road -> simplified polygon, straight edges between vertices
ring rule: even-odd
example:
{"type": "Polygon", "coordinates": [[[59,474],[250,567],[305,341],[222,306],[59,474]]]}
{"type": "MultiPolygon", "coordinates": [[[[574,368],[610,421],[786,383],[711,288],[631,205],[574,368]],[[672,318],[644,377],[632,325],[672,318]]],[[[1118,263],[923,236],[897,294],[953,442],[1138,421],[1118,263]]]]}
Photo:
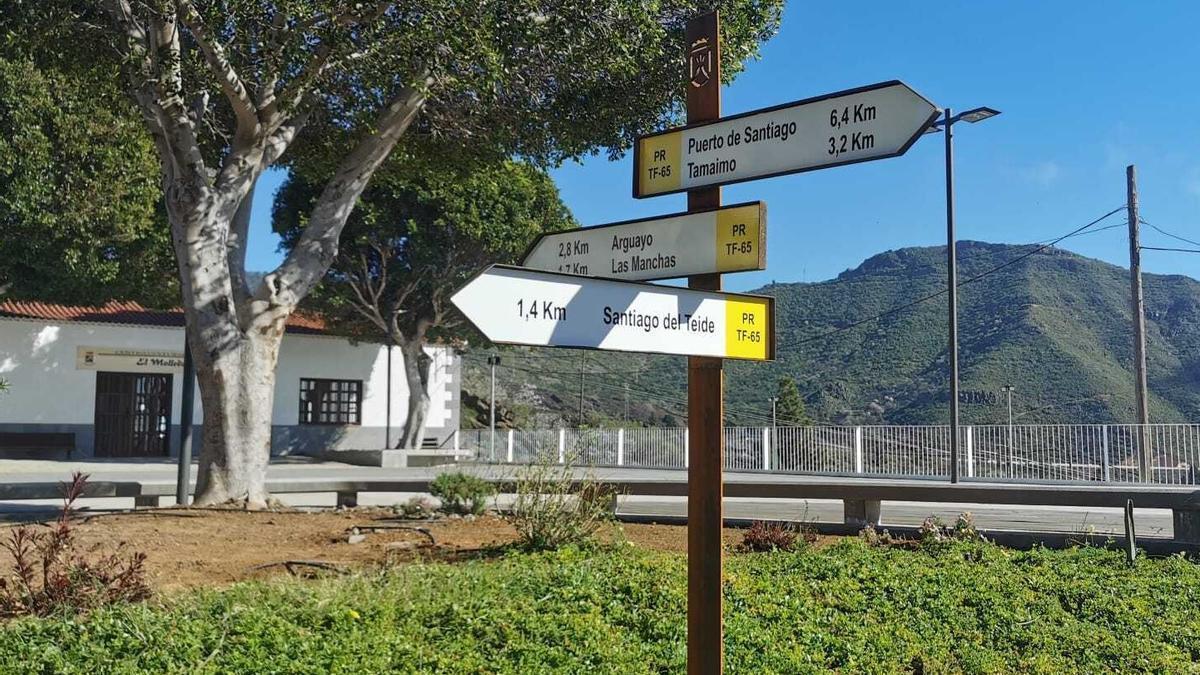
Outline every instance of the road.
{"type": "MultiPolygon", "coordinates": [[[[1123,533],[1123,515],[1121,509],[981,504],[955,504],[890,501],[883,503],[881,522],[883,526],[917,526],[931,514],[950,524],[963,511],[970,511],[981,529],[1012,531],[1093,533],[1100,536],[1123,533]]],[[[74,469],[89,473],[94,480],[134,480],[174,485],[176,467],[171,460],[58,462],[30,460],[0,460],[0,483],[54,481],[64,480],[74,469]]],[[[727,518],[792,520],[813,523],[842,523],[842,503],[836,500],[814,499],[760,499],[726,498],[725,509],[727,518]]],[[[399,469],[355,466],[297,458],[281,458],[272,462],[268,474],[269,479],[406,479],[432,477],[445,470],[438,468],[415,468],[399,469]]],[[[687,513],[685,497],[624,496],[619,501],[618,512],[622,515],[681,517],[687,513]]],[[[1163,509],[1134,509],[1139,536],[1171,537],[1171,512],[1163,509]]],[[[682,471],[634,469],[595,469],[595,475],[602,479],[682,479],[682,471]]],[[[54,500],[26,500],[22,501],[0,501],[0,518],[16,518],[44,511],[55,504],[54,500]]],[[[336,502],[334,493],[280,494],[281,501],[292,506],[332,506],[336,502]]],[[[360,505],[392,505],[411,496],[405,493],[368,493],[360,495],[360,505]]],[[[121,509],[133,507],[131,498],[85,499],[81,506],[91,509],[121,509]]],[[[822,476],[772,476],[753,474],[755,480],[777,480],[785,482],[820,482],[822,476]]],[[[468,470],[485,476],[510,475],[511,467],[472,465],[468,470]]]]}

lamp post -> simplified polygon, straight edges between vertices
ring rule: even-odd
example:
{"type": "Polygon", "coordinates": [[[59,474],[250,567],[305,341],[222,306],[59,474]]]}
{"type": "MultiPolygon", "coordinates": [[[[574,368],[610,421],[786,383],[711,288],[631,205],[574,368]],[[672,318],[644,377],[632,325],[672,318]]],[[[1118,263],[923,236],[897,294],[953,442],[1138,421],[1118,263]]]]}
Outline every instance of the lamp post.
{"type": "Polygon", "coordinates": [[[944,131],[945,149],[948,290],[950,382],[950,482],[957,483],[959,479],[959,411],[958,388],[959,372],[958,353],[957,282],[953,153],[953,125],[958,122],[976,123],[1001,113],[985,106],[954,115],[949,107],[943,110],[943,119],[934,122],[926,132],[944,131]]]}

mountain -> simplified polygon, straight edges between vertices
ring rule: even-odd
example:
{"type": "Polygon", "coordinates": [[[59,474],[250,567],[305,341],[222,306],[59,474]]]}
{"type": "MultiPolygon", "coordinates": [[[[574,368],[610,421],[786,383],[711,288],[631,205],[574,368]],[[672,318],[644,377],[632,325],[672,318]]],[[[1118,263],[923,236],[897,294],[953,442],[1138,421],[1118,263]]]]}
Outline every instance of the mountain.
{"type": "MultiPolygon", "coordinates": [[[[959,244],[960,385],[963,423],[1001,423],[1008,417],[1003,385],[1013,385],[1014,421],[1045,423],[1095,423],[1135,421],[1128,270],[1062,250],[967,241],[959,244]]],[[[948,415],[947,332],[945,247],[904,248],[875,255],[857,267],[825,282],[775,284],[753,291],[777,297],[777,362],[767,364],[727,361],[726,407],[730,422],[757,426],[770,420],[770,401],[780,377],[796,378],[811,417],[822,423],[945,424],[948,415]]],[[[558,350],[502,348],[497,398],[513,425],[574,424],[578,416],[581,369],[583,376],[585,422],[604,424],[625,419],[625,391],[629,389],[630,420],[655,425],[681,424],[686,418],[686,364],[683,358],[558,350]]],[[[1184,276],[1144,274],[1151,420],[1158,422],[1200,421],[1200,282],[1184,276]]],[[[486,404],[488,380],[483,350],[467,353],[464,386],[486,404]]]]}

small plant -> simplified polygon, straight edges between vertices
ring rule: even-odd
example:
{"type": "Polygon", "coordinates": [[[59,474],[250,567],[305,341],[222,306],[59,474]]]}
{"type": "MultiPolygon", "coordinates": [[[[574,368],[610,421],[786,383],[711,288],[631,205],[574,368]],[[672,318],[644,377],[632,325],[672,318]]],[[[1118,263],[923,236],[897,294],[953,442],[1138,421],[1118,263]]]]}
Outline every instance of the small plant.
{"type": "Polygon", "coordinates": [[[495,487],[486,480],[460,472],[440,474],[430,485],[430,493],[441,501],[443,510],[450,513],[479,515],[484,512],[488,499],[496,493],[495,487]]]}
{"type": "Polygon", "coordinates": [[[860,531],[859,535],[869,546],[876,547],[888,547],[893,545],[897,542],[886,528],[880,532],[873,525],[869,524],[860,531]]]}
{"type": "Polygon", "coordinates": [[[394,511],[403,518],[412,519],[424,519],[432,517],[436,511],[436,505],[429,498],[419,495],[412,497],[402,504],[398,504],[394,507],[394,511]]]}
{"type": "Polygon", "coordinates": [[[145,554],[138,552],[125,555],[122,544],[113,552],[91,561],[77,549],[71,520],[74,514],[74,504],[84,491],[88,476],[75,471],[70,482],[64,484],[64,502],[58,517],[47,531],[36,530],[31,526],[21,526],[12,529],[7,540],[0,544],[11,560],[13,571],[9,578],[0,578],[0,618],[30,615],[44,616],[61,612],[78,613],[116,602],[132,602],[148,598],[150,593],[145,580],[145,554]]]}
{"type": "Polygon", "coordinates": [[[754,521],[744,534],[741,546],[744,551],[761,552],[783,550],[792,550],[796,548],[800,533],[792,526],[776,522],[754,521]]]}
{"type": "Polygon", "coordinates": [[[972,514],[968,512],[959,514],[953,526],[947,526],[939,518],[931,515],[925,519],[919,529],[919,542],[923,548],[933,548],[952,541],[984,541],[983,537],[976,528],[972,514]]]}
{"type": "Polygon", "coordinates": [[[519,546],[529,550],[553,550],[569,545],[584,545],[591,543],[599,529],[612,520],[616,493],[612,486],[600,482],[589,476],[577,477],[569,461],[559,465],[546,459],[531,464],[523,469],[516,480],[516,496],[509,519],[517,531],[519,546]]]}
{"type": "Polygon", "coordinates": [[[975,525],[973,514],[969,512],[964,512],[959,514],[953,527],[950,534],[953,539],[963,541],[979,541],[983,539],[982,535],[978,531],[975,525]]]}
{"type": "Polygon", "coordinates": [[[936,516],[930,515],[923,520],[918,533],[920,542],[924,547],[935,546],[944,543],[948,538],[944,523],[936,516]]]}

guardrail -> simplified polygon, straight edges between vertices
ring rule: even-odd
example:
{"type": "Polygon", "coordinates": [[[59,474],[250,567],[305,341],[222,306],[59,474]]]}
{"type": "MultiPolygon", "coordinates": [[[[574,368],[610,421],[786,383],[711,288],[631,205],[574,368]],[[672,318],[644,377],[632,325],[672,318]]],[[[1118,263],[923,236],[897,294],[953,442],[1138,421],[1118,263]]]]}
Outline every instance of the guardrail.
{"type": "MultiPolygon", "coordinates": [[[[1200,484],[1200,424],[1106,425],[966,425],[961,427],[959,468],[962,478],[1027,482],[1087,482],[1200,484]]],[[[949,427],[945,425],[868,425],[856,426],[726,427],[726,468],[730,470],[806,474],[857,475],[942,479],[949,477],[949,427]]],[[[456,444],[482,462],[525,463],[535,460],[583,463],[598,466],[678,469],[687,468],[688,431],[684,428],[628,428],[505,430],[463,430],[456,434],[456,444]]]]}

